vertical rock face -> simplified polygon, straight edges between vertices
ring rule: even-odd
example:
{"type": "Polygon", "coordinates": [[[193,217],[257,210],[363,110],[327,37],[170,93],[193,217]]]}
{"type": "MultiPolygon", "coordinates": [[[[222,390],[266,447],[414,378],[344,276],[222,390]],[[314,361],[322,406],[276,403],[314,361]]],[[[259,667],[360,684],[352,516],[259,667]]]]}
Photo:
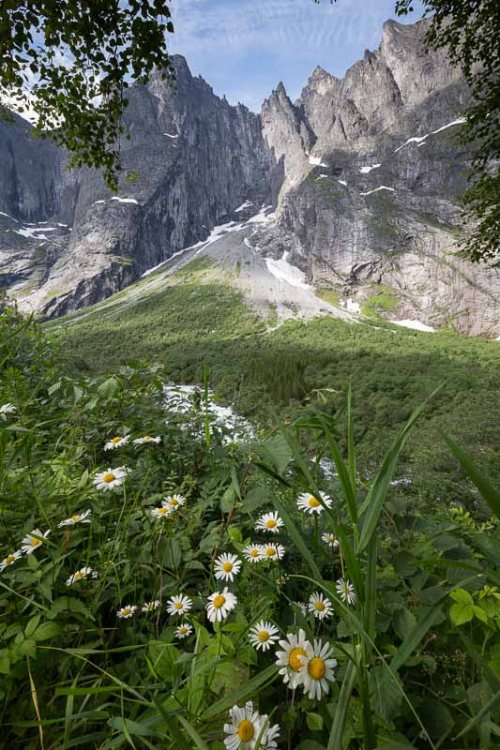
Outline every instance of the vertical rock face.
{"type": "Polygon", "coordinates": [[[427,25],[426,20],[409,27],[390,21],[384,25],[382,42],[377,52],[368,52],[340,80],[317,67],[293,106],[282,87],[264,106],[262,121],[264,137],[277,156],[283,156],[286,179],[279,196],[277,215],[282,233],[281,244],[289,248],[288,256],[317,287],[332,287],[362,304],[376,294],[381,283],[392,301],[394,318],[416,317],[432,325],[454,325],[465,333],[500,334],[500,275],[497,268],[467,264],[456,258],[456,240],[460,235],[460,195],[466,187],[470,153],[456,142],[470,94],[457,68],[452,68],[443,52],[427,53],[422,44],[427,25]],[[308,132],[307,145],[301,133],[308,132]]]}
{"type": "Polygon", "coordinates": [[[256,248],[270,258],[296,264],[315,287],[333,287],[362,305],[383,286],[394,310],[385,312],[394,318],[418,318],[431,326],[452,325],[464,332],[500,336],[500,278],[498,269],[464,263],[456,258],[456,240],[460,235],[460,194],[466,186],[470,154],[456,140],[469,99],[467,86],[442,52],[428,53],[421,46],[428,22],[405,26],[389,20],[384,26],[381,46],[374,52],[369,51],[339,79],[318,67],[313,72],[296,103],[290,101],[282,82],[264,103],[260,117],[217,96],[203,79],[192,76],[183,57],[174,57],[178,85],[173,90],[157,73],[147,85],[130,88],[124,120],[129,137],[121,143],[123,170],[118,195],[108,193],[99,174],[86,169],[70,174],[65,169],[66,154],[46,141],[33,141],[28,124],[15,116],[13,124],[0,123],[0,283],[26,306],[46,315],[57,315],[93,303],[113,293],[183,248],[207,238],[214,226],[247,218],[264,204],[276,205],[276,224],[256,225],[256,248]]]}
{"type": "MultiPolygon", "coordinates": [[[[27,261],[41,245],[37,236],[24,236],[22,248],[17,234],[15,243],[2,242],[0,262],[10,270],[3,277],[14,294],[38,311],[49,315],[60,314],[94,302],[112,293],[179,250],[207,236],[215,225],[228,221],[235,209],[248,200],[257,205],[270,201],[280,186],[280,176],[262,136],[259,117],[241,105],[234,107],[216,96],[204,80],[192,76],[184,58],[173,57],[177,79],[175,88],[170,87],[158,72],[146,86],[130,88],[124,119],[129,138],[124,138],[121,146],[123,173],[118,194],[113,197],[104,186],[100,174],[86,169],[71,175],[64,173],[65,154],[47,143],[42,153],[37,152],[38,144],[30,139],[28,126],[18,118],[13,127],[6,126],[0,150],[13,151],[11,172],[2,171],[0,178],[0,210],[11,216],[4,221],[67,223],[73,228],[66,245],[51,254],[51,265],[40,286],[40,269],[27,261]],[[31,179],[32,170],[21,166],[32,155],[36,162],[35,179],[31,179]]],[[[18,233],[20,229],[6,226],[5,233],[18,233]]]]}

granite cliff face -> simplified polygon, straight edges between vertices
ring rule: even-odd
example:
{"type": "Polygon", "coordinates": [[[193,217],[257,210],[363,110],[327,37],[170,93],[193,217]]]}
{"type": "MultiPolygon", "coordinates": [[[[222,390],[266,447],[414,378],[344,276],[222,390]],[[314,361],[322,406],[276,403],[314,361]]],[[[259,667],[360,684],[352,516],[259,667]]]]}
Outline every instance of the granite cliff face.
{"type": "Polygon", "coordinates": [[[44,315],[59,315],[97,301],[135,280],[145,271],[181,249],[206,237],[215,225],[227,220],[235,209],[249,199],[259,205],[272,200],[273,173],[280,179],[262,135],[259,118],[242,105],[235,107],[215,96],[206,82],[192,76],[183,57],[174,57],[177,80],[175,91],[157,74],[148,85],[131,88],[124,121],[129,137],[121,143],[123,174],[118,195],[108,193],[99,174],[86,169],[77,173],[63,172],[65,154],[46,143],[30,141],[27,125],[18,118],[13,125],[0,123],[0,147],[11,153],[12,168],[0,174],[1,243],[0,250],[3,282],[14,296],[44,315]],[[68,224],[65,241],[59,237],[59,224],[68,224]]]}
{"type": "MultiPolygon", "coordinates": [[[[260,117],[217,97],[203,80],[192,76],[183,58],[176,56],[177,88],[172,92],[158,74],[147,86],[132,87],[124,120],[130,137],[122,143],[124,173],[117,196],[104,189],[100,175],[89,171],[65,172],[65,154],[48,143],[32,141],[27,124],[17,117],[12,125],[0,122],[0,282],[25,305],[44,315],[59,315],[105,298],[179,251],[207,239],[219,224],[229,227],[241,253],[236,224],[270,204],[276,208],[275,220],[252,226],[251,250],[272,261],[297,266],[312,289],[334,289],[345,306],[349,298],[353,309],[366,303],[373,311],[383,291],[382,315],[394,319],[416,319],[433,327],[450,326],[467,333],[500,336],[500,274],[498,269],[468,264],[455,257],[460,218],[459,197],[466,184],[469,153],[455,141],[469,97],[467,86],[441,53],[423,53],[421,43],[426,21],[409,26],[386,22],[379,50],[364,55],[340,80],[318,67],[294,104],[281,83],[264,103],[260,117]]],[[[224,247],[225,264],[231,254],[224,247]]]]}

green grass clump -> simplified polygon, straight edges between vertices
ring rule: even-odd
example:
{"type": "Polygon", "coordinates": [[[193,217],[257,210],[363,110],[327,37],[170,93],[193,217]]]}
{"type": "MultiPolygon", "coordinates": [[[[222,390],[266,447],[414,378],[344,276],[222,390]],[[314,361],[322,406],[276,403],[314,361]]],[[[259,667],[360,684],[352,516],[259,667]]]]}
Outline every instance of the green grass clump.
{"type": "Polygon", "coordinates": [[[372,294],[368,300],[363,303],[362,308],[363,314],[369,317],[380,317],[381,312],[391,312],[398,306],[398,300],[394,293],[389,288],[383,288],[372,294]]]}

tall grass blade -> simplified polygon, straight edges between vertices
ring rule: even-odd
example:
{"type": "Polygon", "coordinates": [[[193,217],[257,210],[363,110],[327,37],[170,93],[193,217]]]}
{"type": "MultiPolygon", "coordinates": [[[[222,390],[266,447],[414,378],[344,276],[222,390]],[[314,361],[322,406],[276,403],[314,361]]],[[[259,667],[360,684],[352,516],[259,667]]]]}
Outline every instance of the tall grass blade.
{"type": "Polygon", "coordinates": [[[274,497],[273,498],[273,502],[281,517],[294,544],[308,565],[312,575],[318,583],[322,581],[322,576],[312,554],[305,543],[299,530],[289,515],[281,501],[274,497]]]}
{"type": "Polygon", "coordinates": [[[272,682],[278,671],[278,667],[273,664],[258,674],[250,680],[242,687],[229,695],[222,698],[205,711],[201,718],[204,722],[212,719],[225,712],[234,705],[247,698],[256,694],[259,688],[269,682],[272,682]]]}
{"type": "Polygon", "coordinates": [[[357,675],[357,667],[353,662],[349,662],[342,684],[336,708],[329,739],[328,741],[327,750],[343,750],[343,741],[344,729],[350,702],[351,694],[355,684],[357,675]]]}
{"type": "Polygon", "coordinates": [[[470,457],[452,438],[445,434],[442,436],[455,456],[466,474],[476,487],[484,500],[489,506],[495,515],[500,519],[500,492],[495,489],[475,465],[470,457]]]}
{"type": "Polygon", "coordinates": [[[422,412],[428,401],[440,390],[441,386],[431,394],[427,400],[415,410],[398,434],[384,458],[380,469],[361,508],[361,513],[365,515],[358,548],[358,552],[362,552],[367,548],[376,529],[389,486],[400,454],[416,421],[422,412]]]}
{"type": "Polygon", "coordinates": [[[500,691],[499,691],[491,697],[491,698],[479,711],[466,725],[459,734],[455,736],[454,740],[455,740],[466,734],[473,728],[483,720],[485,716],[490,713],[497,704],[500,704],[500,691]]]}

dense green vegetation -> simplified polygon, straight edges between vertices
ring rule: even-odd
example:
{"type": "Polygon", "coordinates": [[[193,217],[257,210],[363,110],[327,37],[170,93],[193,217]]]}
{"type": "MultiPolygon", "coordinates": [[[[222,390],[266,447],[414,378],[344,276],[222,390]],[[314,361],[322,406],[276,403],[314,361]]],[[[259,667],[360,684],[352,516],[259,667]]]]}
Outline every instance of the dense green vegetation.
{"type": "Polygon", "coordinates": [[[210,422],[202,394],[187,412],[165,411],[163,385],[167,376],[162,366],[118,367],[112,375],[78,376],[69,369],[64,349],[56,351],[38,327],[10,310],[0,316],[0,363],[6,376],[0,384],[0,659],[3,741],[7,748],[161,748],[181,750],[271,750],[452,749],[493,747],[500,733],[498,624],[500,613],[497,518],[500,495],[459,456],[475,484],[467,512],[460,504],[425,514],[402,501],[391,484],[398,459],[420,414],[418,409],[400,430],[391,429],[392,445],[368,482],[359,468],[350,395],[342,418],[313,407],[285,428],[242,443],[231,441],[227,428],[210,422]],[[319,467],[320,457],[331,457],[338,474],[329,480],[319,467]],[[257,544],[258,563],[249,550],[257,544]]]}
{"type": "MultiPolygon", "coordinates": [[[[402,457],[401,472],[414,478],[409,492],[423,502],[465,499],[469,492],[455,463],[444,448],[439,432],[443,429],[458,438],[489,473],[500,481],[500,425],[497,418],[500,408],[500,345],[496,342],[463,337],[452,332],[426,334],[390,326],[381,322],[350,325],[328,317],[310,322],[289,322],[267,334],[265,323],[249,311],[235,291],[207,276],[207,268],[196,268],[147,291],[144,286],[152,281],[142,280],[143,296],[135,298],[135,286],[72,319],[50,323],[48,329],[63,340],[65,353],[81,368],[94,372],[115,368],[134,360],[153,360],[164,364],[171,382],[202,382],[205,374],[221,399],[236,406],[237,410],[264,426],[275,426],[278,419],[290,419],[308,411],[317,402],[334,415],[342,410],[348,385],[352,386],[358,447],[362,467],[369,477],[388,444],[393,431],[407,419],[413,409],[439,385],[444,385],[439,395],[425,413],[402,457]],[[203,284],[199,283],[201,273],[205,273],[203,284]]],[[[391,304],[384,295],[373,299],[373,306],[391,304]]]]}

